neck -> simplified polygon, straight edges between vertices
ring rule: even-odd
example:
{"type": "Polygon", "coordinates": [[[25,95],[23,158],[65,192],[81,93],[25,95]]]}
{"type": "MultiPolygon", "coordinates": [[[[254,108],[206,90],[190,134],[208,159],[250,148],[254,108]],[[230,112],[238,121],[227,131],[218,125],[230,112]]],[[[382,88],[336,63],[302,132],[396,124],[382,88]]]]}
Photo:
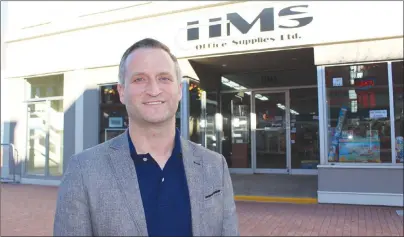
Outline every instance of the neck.
{"type": "Polygon", "coordinates": [[[154,157],[170,157],[171,154],[174,147],[175,139],[175,133],[176,131],[175,126],[175,122],[169,121],[165,124],[152,124],[146,127],[145,124],[138,124],[132,121],[129,121],[129,134],[138,154],[144,154],[149,153],[154,157]]]}

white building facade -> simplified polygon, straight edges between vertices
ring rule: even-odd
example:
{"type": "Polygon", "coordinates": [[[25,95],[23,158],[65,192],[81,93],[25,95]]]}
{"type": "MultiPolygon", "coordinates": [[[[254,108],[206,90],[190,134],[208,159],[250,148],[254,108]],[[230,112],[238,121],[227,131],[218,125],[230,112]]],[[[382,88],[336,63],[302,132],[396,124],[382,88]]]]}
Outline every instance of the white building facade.
{"type": "MultiPolygon", "coordinates": [[[[123,105],[117,105],[115,84],[117,80],[119,60],[126,48],[140,39],[151,37],[167,44],[180,61],[186,94],[177,118],[183,135],[224,155],[231,164],[231,172],[301,174],[318,175],[318,202],[323,203],[340,203],[403,206],[403,78],[403,2],[207,2],[182,2],[178,5],[167,2],[118,2],[114,5],[108,2],[93,8],[86,8],[78,2],[64,3],[67,14],[60,16],[61,12],[54,9],[55,18],[47,19],[45,14],[38,14],[17,26],[9,26],[4,39],[5,56],[2,49],[2,85],[7,91],[2,99],[2,123],[4,127],[4,143],[13,143],[20,154],[19,177],[22,183],[58,184],[70,156],[106,140],[123,131],[128,124],[123,105]],[[297,89],[308,89],[303,95],[310,96],[309,89],[315,92],[314,111],[303,118],[302,112],[294,108],[295,99],[293,95],[297,89]],[[225,115],[225,98],[230,92],[247,99],[247,103],[237,109],[246,108],[247,113],[235,115],[234,110],[225,115]],[[195,99],[187,88],[194,84],[200,87],[196,125],[189,121],[195,99]],[[293,71],[282,58],[289,53],[294,61],[307,52],[307,62],[296,63],[293,71]],[[264,59],[248,67],[253,58],[233,67],[235,57],[246,58],[253,54],[264,59]],[[298,123],[311,124],[310,132],[300,132],[298,123]],[[278,156],[280,164],[260,162],[278,156]],[[242,129],[239,140],[235,135],[235,127],[242,129]],[[242,115],[246,118],[244,131],[240,125],[242,115]],[[261,78],[258,84],[251,84],[257,74],[261,78]],[[3,74],[3,56],[7,65],[3,74]],[[261,111],[262,105],[272,109],[261,111]],[[305,77],[314,81],[303,83],[305,77]],[[208,104],[215,105],[210,113],[208,104]],[[237,78],[237,83],[233,82],[228,78],[237,78]],[[273,102],[279,110],[271,108],[273,102]],[[211,144],[208,136],[214,137],[211,144]],[[198,132],[198,138],[191,137],[198,132]],[[298,67],[306,63],[308,67],[298,67]]],[[[9,2],[10,23],[15,21],[17,13],[9,2]]],[[[229,98],[231,105],[237,100],[229,98]]]]}

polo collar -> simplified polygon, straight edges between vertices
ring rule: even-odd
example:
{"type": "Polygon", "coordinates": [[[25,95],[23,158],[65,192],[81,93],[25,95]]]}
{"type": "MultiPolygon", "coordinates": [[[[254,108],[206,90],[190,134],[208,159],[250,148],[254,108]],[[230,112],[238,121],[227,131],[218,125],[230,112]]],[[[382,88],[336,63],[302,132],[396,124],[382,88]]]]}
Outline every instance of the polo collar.
{"type": "MultiPolygon", "coordinates": [[[[151,156],[149,153],[145,154],[138,154],[134,145],[132,141],[129,133],[129,129],[127,129],[128,139],[130,154],[135,163],[135,164],[144,160],[142,159],[147,157],[151,158],[151,156]]],[[[178,128],[176,128],[175,131],[175,135],[174,148],[172,152],[171,157],[175,157],[182,158],[181,140],[180,136],[180,132],[178,128]]]]}

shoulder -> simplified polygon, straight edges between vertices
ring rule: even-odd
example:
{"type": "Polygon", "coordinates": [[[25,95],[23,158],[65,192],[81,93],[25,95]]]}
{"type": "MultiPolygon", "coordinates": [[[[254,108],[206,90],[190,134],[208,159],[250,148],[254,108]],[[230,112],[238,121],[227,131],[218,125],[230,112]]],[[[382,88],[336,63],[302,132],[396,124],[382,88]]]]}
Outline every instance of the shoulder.
{"type": "Polygon", "coordinates": [[[214,167],[227,168],[227,164],[225,159],[222,154],[218,153],[219,152],[214,151],[188,140],[184,140],[193,151],[194,152],[194,156],[200,157],[202,162],[203,162],[204,166],[210,166],[214,167]]]}
{"type": "Polygon", "coordinates": [[[94,159],[103,155],[104,154],[106,154],[110,145],[110,141],[108,141],[103,143],[102,143],[86,149],[74,155],[78,159],[81,161],[93,160],[94,159]]]}
{"type": "Polygon", "coordinates": [[[82,151],[75,154],[69,159],[68,164],[75,164],[75,166],[80,166],[83,170],[87,167],[93,167],[97,165],[99,163],[104,163],[105,159],[109,153],[110,148],[112,144],[116,143],[122,139],[123,134],[120,135],[112,139],[89,148],[85,149],[82,151]]]}

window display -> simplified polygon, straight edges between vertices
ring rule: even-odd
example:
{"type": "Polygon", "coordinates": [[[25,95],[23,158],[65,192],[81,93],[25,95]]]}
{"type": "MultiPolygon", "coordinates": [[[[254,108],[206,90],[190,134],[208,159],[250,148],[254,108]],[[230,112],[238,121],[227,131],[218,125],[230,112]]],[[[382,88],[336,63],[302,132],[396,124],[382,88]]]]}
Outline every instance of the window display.
{"type": "Polygon", "coordinates": [[[124,105],[120,102],[116,84],[111,85],[106,85],[100,86],[100,99],[101,97],[100,106],[100,133],[99,137],[100,143],[104,142],[113,138],[119,135],[125,131],[128,126],[128,118],[126,110],[124,105]]]}
{"type": "Polygon", "coordinates": [[[375,63],[373,64],[353,65],[325,67],[326,81],[328,128],[328,162],[334,162],[375,163],[392,163],[390,119],[389,90],[388,83],[387,63],[375,63]]]}
{"type": "Polygon", "coordinates": [[[404,131],[404,101],[403,103],[404,98],[403,94],[404,92],[404,88],[403,67],[404,69],[403,61],[392,62],[392,75],[394,99],[395,131],[395,142],[396,150],[395,155],[396,163],[404,163],[404,147],[403,143],[404,131]]]}

